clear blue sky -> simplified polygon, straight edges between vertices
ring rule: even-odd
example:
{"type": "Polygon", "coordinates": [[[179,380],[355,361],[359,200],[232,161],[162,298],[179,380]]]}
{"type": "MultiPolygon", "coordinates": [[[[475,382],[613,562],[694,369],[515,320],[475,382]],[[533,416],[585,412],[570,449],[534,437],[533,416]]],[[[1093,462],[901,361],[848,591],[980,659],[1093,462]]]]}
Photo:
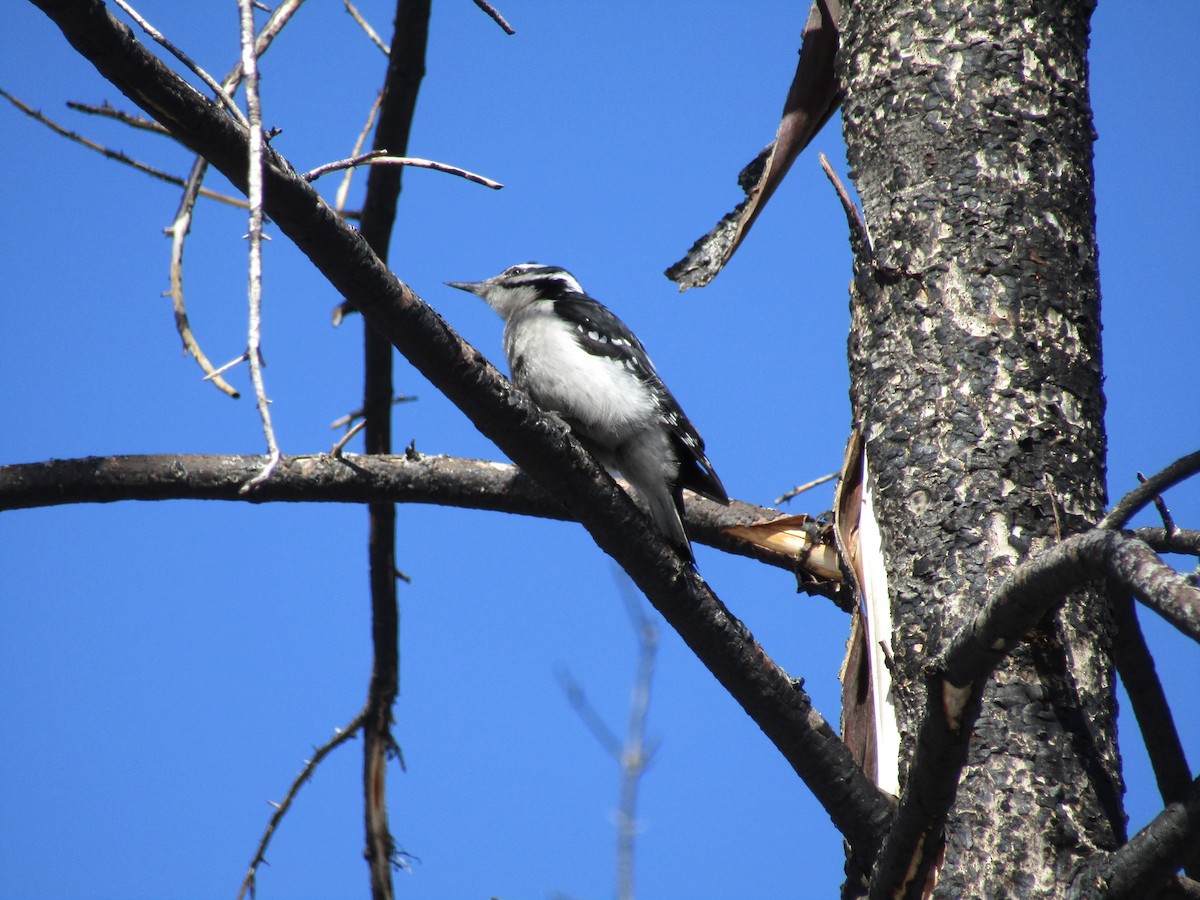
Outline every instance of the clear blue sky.
{"type": "MultiPolygon", "coordinates": [[[[483,304],[441,283],[477,279],[529,258],[564,265],[635,328],[707,441],[711,457],[733,496],[760,503],[839,466],[849,422],[845,360],[849,259],[843,215],[815,160],[819,150],[846,168],[836,121],[800,160],[729,269],[709,288],[680,296],[660,273],[738,199],[735,174],[771,138],[793,67],[805,5],[500,3],[519,33],[507,38],[467,0],[434,4],[428,63],[409,152],[470,168],[506,184],[498,193],[432,171],[407,172],[391,260],[398,273],[490,358],[500,360],[500,321],[483,304]]],[[[0,897],[232,897],[269,815],[308,753],[361,708],[370,666],[363,508],[127,503],[0,515],[0,897]]],[[[635,653],[612,565],[578,526],[454,509],[400,508],[398,564],[414,581],[402,586],[402,695],[395,714],[409,772],[391,771],[391,821],[400,846],[421,860],[397,884],[405,898],[598,898],[612,894],[617,771],[564,699],[553,672],[567,667],[615,729],[623,725],[635,653]]],[[[0,379],[0,463],[143,452],[257,453],[264,446],[252,402],[221,396],[181,354],[166,298],[168,242],[164,240],[179,192],[68,143],[4,104],[0,111],[0,379]]],[[[1196,3],[1176,0],[1147,18],[1103,2],[1094,21],[1093,79],[1112,496],[1200,444],[1197,118],[1196,3]]],[[[663,635],[649,727],[662,746],[641,791],[638,878],[643,897],[834,896],[842,870],[841,837],[770,744],[670,632],[663,635]]],[[[336,294],[284,239],[267,245],[265,353],[273,413],[285,453],[323,452],[337,439],[328,424],[360,404],[360,321],[330,328],[336,294]]],[[[310,3],[263,62],[266,121],[283,129],[274,145],[302,169],[347,155],[378,87],[385,62],[336,3],[310,3]]],[[[364,896],[358,742],[327,760],[277,834],[259,883],[262,898],[364,896]]],[[[846,621],[826,601],[796,594],[787,575],[699,547],[699,565],[716,590],[834,721],[846,621]]],[[[179,174],[189,159],[165,140],[65,110],[66,99],[129,106],[30,4],[10,3],[0,38],[0,86],[96,139],[179,174]]],[[[206,352],[223,362],[244,349],[244,216],[204,203],[187,250],[190,316],[206,352]]],[[[421,399],[396,409],[396,440],[425,452],[498,459],[497,450],[404,364],[397,389],[421,399]]],[[[235,5],[146,1],[139,9],[212,72],[224,73],[237,55],[235,5]]],[[[1200,703],[1193,689],[1200,653],[1149,614],[1143,618],[1194,763],[1200,756],[1200,703]]],[[[1160,805],[1131,720],[1121,720],[1133,828],[1143,825],[1160,805]]],[[[1200,485],[1167,496],[1181,525],[1200,524],[1200,485]]],[[[391,2],[364,0],[361,9],[387,37],[391,2]]],[[[822,512],[829,490],[799,499],[795,511],[822,512]]]]}

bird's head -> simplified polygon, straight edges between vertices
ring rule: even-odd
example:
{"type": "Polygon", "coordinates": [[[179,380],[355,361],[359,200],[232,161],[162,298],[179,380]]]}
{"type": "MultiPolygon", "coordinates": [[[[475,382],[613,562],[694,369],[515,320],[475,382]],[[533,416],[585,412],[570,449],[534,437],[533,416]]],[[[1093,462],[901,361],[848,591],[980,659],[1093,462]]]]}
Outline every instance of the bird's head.
{"type": "Polygon", "coordinates": [[[574,294],[584,294],[577,280],[569,272],[559,267],[530,262],[511,266],[499,274],[481,282],[445,282],[449,286],[475,294],[483,299],[505,319],[530,304],[539,301],[551,301],[574,294]]]}

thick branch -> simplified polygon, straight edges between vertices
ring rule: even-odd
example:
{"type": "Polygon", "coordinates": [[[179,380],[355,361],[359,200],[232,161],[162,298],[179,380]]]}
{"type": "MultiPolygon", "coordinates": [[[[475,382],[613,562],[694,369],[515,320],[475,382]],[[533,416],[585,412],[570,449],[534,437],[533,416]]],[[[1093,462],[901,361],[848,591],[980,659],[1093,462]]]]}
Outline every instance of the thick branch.
{"type": "Polygon", "coordinates": [[[954,796],[984,682],[1017,641],[1070,593],[1101,576],[1152,606],[1193,638],[1200,640],[1200,590],[1164,563],[1145,544],[1126,534],[1096,529],[1068,539],[1018,568],[999,588],[976,617],[960,630],[934,665],[928,683],[927,702],[906,787],[873,882],[872,896],[882,896],[907,883],[923,870],[919,861],[940,829],[954,796]]]}
{"type": "MultiPolygon", "coordinates": [[[[1164,803],[1183,801],[1190,787],[1191,772],[1172,712],[1156,670],[1154,658],[1147,645],[1130,596],[1113,590],[1110,594],[1110,603],[1117,626],[1112,654],[1118,673],[1126,688],[1164,803]]],[[[1193,877],[1200,875],[1200,852],[1196,852],[1187,863],[1188,874],[1193,877]]]]}
{"type": "Polygon", "coordinates": [[[1066,540],[1017,569],[997,591],[975,619],[962,629],[944,652],[940,668],[947,683],[963,689],[988,674],[1012,644],[1016,642],[1069,592],[1100,576],[1106,577],[1164,616],[1194,640],[1200,641],[1200,591],[1188,579],[1161,561],[1144,543],[1126,534],[1097,529],[1066,540]]]}
{"type": "Polygon", "coordinates": [[[1180,801],[1170,804],[1150,823],[1118,850],[1097,860],[1088,873],[1107,886],[1107,891],[1100,890],[1097,895],[1112,899],[1147,897],[1156,886],[1167,885],[1184,860],[1195,852],[1196,837],[1200,832],[1200,777],[1192,782],[1188,792],[1180,801]]]}

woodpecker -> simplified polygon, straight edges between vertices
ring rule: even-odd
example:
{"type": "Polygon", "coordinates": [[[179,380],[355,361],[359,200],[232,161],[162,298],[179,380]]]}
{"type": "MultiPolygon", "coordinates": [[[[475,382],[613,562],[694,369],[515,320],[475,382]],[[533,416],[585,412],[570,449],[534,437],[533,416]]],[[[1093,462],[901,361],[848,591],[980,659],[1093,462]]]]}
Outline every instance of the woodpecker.
{"type": "Polygon", "coordinates": [[[581,443],[608,469],[619,471],[647,504],[652,520],[685,560],[694,561],[682,520],[684,486],[721,504],[730,500],[705,453],[703,440],[660,378],[642,343],[612,311],[587,294],[571,274],[559,267],[528,263],[510,267],[482,282],[446,282],[449,286],[473,293],[485,300],[505,321],[503,347],[514,383],[528,394],[538,406],[564,420],[581,443]]]}

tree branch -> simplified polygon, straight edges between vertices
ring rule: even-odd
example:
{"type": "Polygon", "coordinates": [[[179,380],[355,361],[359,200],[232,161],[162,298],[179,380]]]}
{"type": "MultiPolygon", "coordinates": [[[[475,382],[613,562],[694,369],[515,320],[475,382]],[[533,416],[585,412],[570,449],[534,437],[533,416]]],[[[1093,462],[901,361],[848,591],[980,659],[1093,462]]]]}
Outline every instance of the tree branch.
{"type": "MultiPolygon", "coordinates": [[[[266,162],[266,213],[366,319],[515,462],[541,483],[585,526],[597,544],[617,561],[710,671],[763,730],[813,792],[859,857],[872,860],[891,815],[891,804],[862,773],[827,722],[812,707],[809,697],[767,654],[739,620],[730,613],[693,568],[679,558],[643,514],[560,423],[545,415],[456,333],[373,254],[360,235],[333,210],[269,147],[266,162]]],[[[73,46],[119,89],[191,149],[208,157],[240,190],[245,188],[246,133],[157,59],[96,0],[30,0],[53,19],[73,46]]]]}
{"type": "MultiPolygon", "coordinates": [[[[387,760],[396,746],[391,730],[395,701],[399,688],[399,617],[395,552],[396,512],[392,503],[370,502],[368,548],[371,600],[373,661],[364,728],[364,803],[367,858],[374,900],[389,900],[394,894],[391,872],[396,850],[388,822],[386,791],[387,760]]],[[[380,100],[373,150],[405,155],[424,69],[430,10],[429,0],[396,0],[394,28],[380,100]]],[[[366,451],[373,454],[390,454],[392,447],[393,366],[394,350],[387,336],[366,322],[363,331],[364,372],[363,405],[366,451]]],[[[361,234],[380,261],[386,264],[401,187],[401,168],[373,167],[369,172],[360,227],[361,234]]]]}
{"type": "Polygon", "coordinates": [[[311,778],[316,769],[327,755],[343,743],[353,738],[362,726],[364,714],[361,710],[345,728],[337,730],[332,738],[323,745],[315,749],[310,759],[306,760],[301,771],[293,781],[282,801],[271,804],[276,808],[264,832],[238,894],[238,900],[242,900],[247,890],[254,896],[257,871],[259,866],[266,861],[265,854],[274,833],[291,807],[300,790],[311,778]]]}
{"type": "Polygon", "coordinates": [[[903,795],[872,883],[872,897],[879,897],[923,881],[923,855],[940,829],[953,800],[984,683],[1012,646],[1072,591],[1101,576],[1152,606],[1194,639],[1200,640],[1200,590],[1164,563],[1146,545],[1128,534],[1097,529],[1069,538],[1019,567],[995,592],[980,612],[956,634],[932,668],[927,684],[927,703],[903,795]]]}
{"type": "Polygon", "coordinates": [[[1200,450],[1179,459],[1160,472],[1143,481],[1139,487],[1125,495],[1122,499],[1104,518],[1096,527],[1114,530],[1121,530],[1136,513],[1149,504],[1163,491],[1195,474],[1200,472],[1200,450]]]}
{"type": "Polygon", "coordinates": [[[1196,837],[1200,832],[1200,777],[1192,782],[1186,795],[1176,802],[1170,804],[1157,817],[1119,849],[1109,854],[1098,855],[1075,880],[1076,885],[1093,881],[1100,889],[1093,894],[1113,900],[1151,896],[1154,888],[1168,884],[1185,859],[1195,853],[1196,837]]]}
{"type": "MultiPolygon", "coordinates": [[[[572,521],[566,509],[516,466],[496,462],[412,453],[400,456],[343,454],[284,457],[274,475],[248,498],[238,490],[261,466],[262,456],[181,455],[173,454],[82,458],[0,466],[0,511],[70,504],[191,499],[250,502],[420,503],[572,521]]],[[[726,530],[785,517],[780,511],[735,500],[726,506],[689,494],[685,518],[688,534],[701,543],[795,573],[804,567],[797,557],[734,537],[726,530]]]]}
{"type": "MultiPolygon", "coordinates": [[[[1155,661],[1146,643],[1130,597],[1123,592],[1109,591],[1110,603],[1117,626],[1112,654],[1118,673],[1127,691],[1164,802],[1169,804],[1185,799],[1191,781],[1191,770],[1169,705],[1155,666],[1155,661]]],[[[1193,854],[1187,865],[1188,874],[1193,877],[1200,877],[1200,851],[1193,854]]]]}

